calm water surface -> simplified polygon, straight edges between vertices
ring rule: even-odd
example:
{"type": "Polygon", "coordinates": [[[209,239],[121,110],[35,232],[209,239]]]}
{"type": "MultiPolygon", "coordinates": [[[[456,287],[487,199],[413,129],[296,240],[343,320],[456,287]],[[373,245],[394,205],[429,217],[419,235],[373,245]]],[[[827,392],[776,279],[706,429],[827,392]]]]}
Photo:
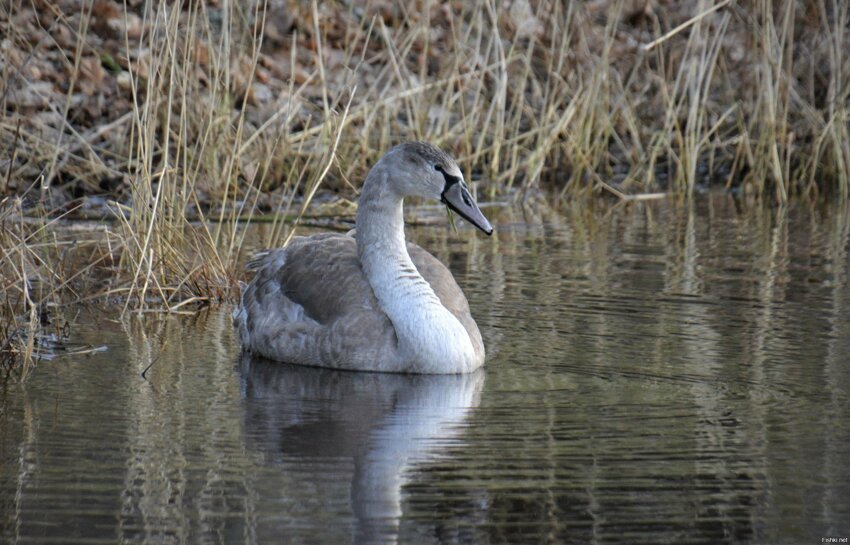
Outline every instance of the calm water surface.
{"type": "Polygon", "coordinates": [[[82,313],[74,326],[73,341],[108,345],[108,352],[42,362],[25,386],[8,385],[0,393],[0,542],[39,543],[761,543],[818,544],[826,537],[850,538],[850,214],[846,208],[742,210],[730,199],[715,194],[685,209],[663,201],[595,211],[582,205],[560,212],[495,211],[498,234],[489,239],[465,229],[454,235],[442,227],[412,229],[409,235],[449,264],[467,294],[489,350],[487,368],[470,376],[415,377],[333,372],[240,358],[226,309],[187,317],[144,316],[118,320],[111,311],[82,313]]]}

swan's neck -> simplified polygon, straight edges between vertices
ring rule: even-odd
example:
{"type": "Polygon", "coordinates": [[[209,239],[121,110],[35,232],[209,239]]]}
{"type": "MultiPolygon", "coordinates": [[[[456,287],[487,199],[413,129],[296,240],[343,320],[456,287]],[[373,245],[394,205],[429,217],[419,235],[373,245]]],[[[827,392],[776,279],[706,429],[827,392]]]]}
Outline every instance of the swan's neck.
{"type": "Polygon", "coordinates": [[[417,270],[408,253],[404,233],[402,197],[394,193],[380,172],[372,172],[364,185],[356,220],[356,236],[361,265],[381,307],[392,323],[396,333],[401,360],[417,372],[443,373],[468,371],[475,367],[475,354],[469,335],[463,326],[442,304],[428,283],[417,270]]]}

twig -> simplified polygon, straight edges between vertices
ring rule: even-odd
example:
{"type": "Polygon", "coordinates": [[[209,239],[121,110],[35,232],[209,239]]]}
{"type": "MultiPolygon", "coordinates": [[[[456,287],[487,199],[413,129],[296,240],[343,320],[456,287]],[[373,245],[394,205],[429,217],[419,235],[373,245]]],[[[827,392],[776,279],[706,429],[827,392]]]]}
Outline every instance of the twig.
{"type": "Polygon", "coordinates": [[[628,195],[626,200],[637,201],[655,200],[668,197],[671,194],[663,192],[657,192],[653,193],[645,193],[632,195],[628,195]]]}
{"type": "Polygon", "coordinates": [[[194,297],[189,298],[178,303],[168,308],[169,312],[174,312],[181,307],[185,305],[198,302],[209,303],[209,298],[207,297],[194,296],[194,297]]]}
{"type": "Polygon", "coordinates": [[[602,180],[596,175],[597,181],[596,179],[597,184],[601,186],[604,189],[616,196],[621,200],[626,200],[630,197],[624,193],[615,188],[602,180]]]}
{"type": "Polygon", "coordinates": [[[159,352],[155,358],[151,362],[141,373],[141,378],[147,381],[146,373],[152,368],[154,364],[158,362],[168,341],[166,340],[160,348],[159,352]]]}
{"type": "Polygon", "coordinates": [[[686,21],[673,29],[663,36],[647,44],[642,45],[640,49],[643,52],[647,52],[680,32],[704,18],[710,14],[724,7],[732,2],[732,0],[724,0],[716,5],[686,21]]]}

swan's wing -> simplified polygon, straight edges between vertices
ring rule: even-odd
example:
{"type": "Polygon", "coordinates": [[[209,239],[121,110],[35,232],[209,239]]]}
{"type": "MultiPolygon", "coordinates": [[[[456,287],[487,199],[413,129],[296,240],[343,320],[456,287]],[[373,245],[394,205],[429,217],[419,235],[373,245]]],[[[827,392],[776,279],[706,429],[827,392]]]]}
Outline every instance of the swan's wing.
{"type": "MultiPolygon", "coordinates": [[[[292,301],[302,306],[309,317],[323,324],[345,313],[369,309],[381,312],[376,298],[361,268],[355,240],[352,236],[337,234],[324,234],[308,237],[296,237],[287,248],[274,252],[285,252],[281,265],[265,269],[273,274],[273,283],[281,287],[284,295],[292,301]]],[[[446,308],[461,320],[471,319],[469,305],[463,292],[446,266],[431,254],[414,243],[408,243],[408,251],[417,269],[430,285],[446,308]]],[[[267,262],[272,260],[274,251],[271,256],[264,258],[267,262]]]]}
{"type": "Polygon", "coordinates": [[[272,274],[274,282],[288,299],[304,308],[306,315],[320,323],[326,324],[341,316],[367,310],[375,310],[379,308],[371,287],[361,269],[355,241],[352,237],[340,234],[324,234],[307,237],[295,237],[288,247],[280,251],[284,252],[282,263],[272,274]]]}
{"type": "Polygon", "coordinates": [[[445,307],[457,316],[460,313],[469,313],[469,307],[466,297],[448,268],[429,252],[414,243],[408,242],[407,246],[409,254],[417,269],[430,285],[445,307]]]}
{"type": "Polygon", "coordinates": [[[476,352],[483,352],[483,341],[477,325],[472,317],[467,299],[448,268],[434,256],[416,244],[408,242],[407,246],[409,254],[417,269],[430,285],[443,304],[461,323],[469,334],[476,352]]]}
{"type": "Polygon", "coordinates": [[[300,364],[361,370],[394,371],[403,363],[399,358],[395,333],[390,321],[379,307],[377,301],[360,268],[354,239],[344,235],[331,234],[294,238],[287,248],[271,251],[254,262],[256,276],[243,291],[241,304],[234,314],[234,321],[240,332],[243,348],[274,360],[300,364]]]}

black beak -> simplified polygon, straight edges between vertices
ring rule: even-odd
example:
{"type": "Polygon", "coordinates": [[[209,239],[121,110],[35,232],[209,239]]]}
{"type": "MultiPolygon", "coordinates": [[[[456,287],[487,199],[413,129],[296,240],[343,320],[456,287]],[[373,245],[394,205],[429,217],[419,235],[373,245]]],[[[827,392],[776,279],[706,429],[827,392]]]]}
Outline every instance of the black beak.
{"type": "Polygon", "coordinates": [[[475,226],[488,235],[492,234],[493,228],[481,211],[468,191],[467,187],[460,178],[443,173],[446,179],[446,184],[441,196],[441,201],[471,224],[475,226]]]}

